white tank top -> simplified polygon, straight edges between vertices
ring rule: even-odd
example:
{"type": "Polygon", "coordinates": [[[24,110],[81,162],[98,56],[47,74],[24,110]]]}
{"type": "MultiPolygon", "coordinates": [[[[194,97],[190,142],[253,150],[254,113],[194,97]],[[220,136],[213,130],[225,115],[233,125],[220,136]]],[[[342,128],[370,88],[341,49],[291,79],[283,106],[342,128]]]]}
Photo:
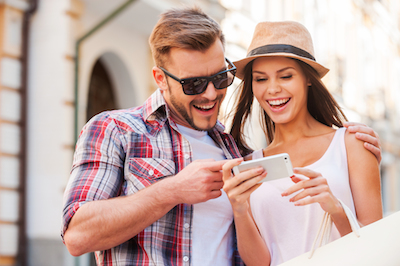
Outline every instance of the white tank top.
{"type": "MultiPolygon", "coordinates": [[[[253,192],[250,198],[250,203],[253,217],[259,229],[261,235],[268,247],[271,255],[271,266],[277,265],[311,250],[312,244],[322,220],[324,212],[318,203],[305,206],[294,206],[294,203],[288,201],[291,196],[283,197],[280,194],[295,183],[289,178],[285,178],[263,183],[257,190],[253,192]]],[[[323,156],[317,161],[312,164],[305,167],[320,173],[326,178],[333,195],[342,201],[355,214],[353,199],[349,183],[347,157],[344,137],[346,129],[341,127],[336,132],[328,148],[323,156]]],[[[330,241],[340,238],[340,234],[333,223],[330,241]]],[[[253,159],[259,158],[263,156],[262,150],[253,152],[253,159]]]]}

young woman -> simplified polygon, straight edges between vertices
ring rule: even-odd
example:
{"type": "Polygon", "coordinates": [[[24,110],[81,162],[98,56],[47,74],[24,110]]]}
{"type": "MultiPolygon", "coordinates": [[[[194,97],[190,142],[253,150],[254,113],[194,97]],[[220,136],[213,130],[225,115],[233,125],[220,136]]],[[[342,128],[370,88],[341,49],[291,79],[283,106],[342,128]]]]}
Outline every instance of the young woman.
{"type": "Polygon", "coordinates": [[[281,153],[288,153],[291,159],[295,176],[258,184],[267,174],[262,168],[250,170],[235,176],[231,176],[231,169],[243,160],[228,161],[224,166],[224,189],[232,204],[237,234],[239,251],[246,265],[277,265],[301,254],[310,251],[325,212],[330,215],[333,223],[330,242],[350,232],[351,228],[344,209],[349,208],[362,226],[382,218],[379,165],[374,155],[365,149],[362,141],[358,140],[343,127],[343,123],[346,119],[339,106],[320,80],[329,70],[315,61],[311,36],[305,27],[295,22],[264,22],[257,25],[247,57],[234,63],[237,68],[237,76],[242,79],[239,99],[236,109],[231,133],[237,141],[239,149],[245,154],[252,150],[246,144],[243,134],[243,127],[249,116],[254,96],[262,107],[263,128],[269,144],[267,148],[254,152],[247,156],[246,160],[264,157],[281,153]]]}

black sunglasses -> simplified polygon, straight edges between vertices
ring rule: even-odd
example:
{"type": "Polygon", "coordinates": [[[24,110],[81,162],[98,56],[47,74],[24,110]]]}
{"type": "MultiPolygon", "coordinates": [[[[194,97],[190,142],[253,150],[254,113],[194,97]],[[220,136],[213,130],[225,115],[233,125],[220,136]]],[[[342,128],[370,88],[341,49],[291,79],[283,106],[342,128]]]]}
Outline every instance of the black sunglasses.
{"type": "Polygon", "coordinates": [[[236,72],[236,68],[232,62],[226,58],[225,59],[228,64],[228,69],[207,77],[196,77],[190,78],[180,79],[161,67],[159,67],[164,73],[173,79],[181,83],[183,91],[186,95],[195,95],[203,93],[206,89],[210,80],[216,89],[224,89],[232,84],[235,77],[236,72]]]}

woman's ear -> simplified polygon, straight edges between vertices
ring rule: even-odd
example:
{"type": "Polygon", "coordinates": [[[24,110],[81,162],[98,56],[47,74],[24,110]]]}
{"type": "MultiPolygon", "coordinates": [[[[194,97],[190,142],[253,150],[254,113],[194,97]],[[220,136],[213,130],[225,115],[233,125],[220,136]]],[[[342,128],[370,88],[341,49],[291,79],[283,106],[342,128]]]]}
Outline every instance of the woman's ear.
{"type": "Polygon", "coordinates": [[[311,87],[312,85],[312,84],[309,77],[307,77],[307,87],[311,87]]]}
{"type": "Polygon", "coordinates": [[[165,74],[164,73],[161,69],[156,66],[155,65],[152,69],[152,71],[153,77],[158,87],[163,91],[167,90],[168,88],[168,86],[165,74]]]}

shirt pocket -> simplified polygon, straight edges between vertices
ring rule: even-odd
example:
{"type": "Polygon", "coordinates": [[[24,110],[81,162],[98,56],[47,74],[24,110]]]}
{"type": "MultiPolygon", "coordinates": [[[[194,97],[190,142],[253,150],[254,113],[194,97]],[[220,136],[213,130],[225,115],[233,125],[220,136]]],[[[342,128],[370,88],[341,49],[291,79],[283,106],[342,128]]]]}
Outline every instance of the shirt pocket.
{"type": "Polygon", "coordinates": [[[175,165],[174,161],[168,159],[154,158],[130,158],[129,163],[129,167],[130,173],[134,175],[135,180],[131,180],[135,183],[138,182],[146,187],[158,181],[167,176],[175,175],[175,165]]]}

